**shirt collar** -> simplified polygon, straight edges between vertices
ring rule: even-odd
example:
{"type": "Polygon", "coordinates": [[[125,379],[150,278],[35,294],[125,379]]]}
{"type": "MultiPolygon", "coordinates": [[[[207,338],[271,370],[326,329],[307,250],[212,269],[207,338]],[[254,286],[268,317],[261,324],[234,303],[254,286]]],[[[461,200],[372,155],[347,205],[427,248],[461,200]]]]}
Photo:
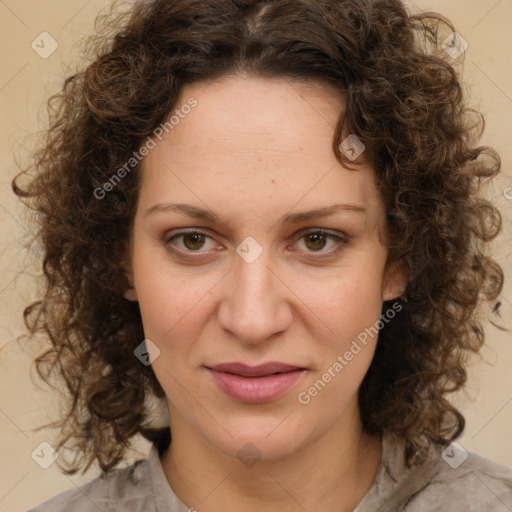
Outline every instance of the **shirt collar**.
{"type": "Polygon", "coordinates": [[[157,512],[186,512],[190,510],[176,495],[169,484],[162,465],[157,447],[153,444],[147,459],[156,507],[157,512]]]}

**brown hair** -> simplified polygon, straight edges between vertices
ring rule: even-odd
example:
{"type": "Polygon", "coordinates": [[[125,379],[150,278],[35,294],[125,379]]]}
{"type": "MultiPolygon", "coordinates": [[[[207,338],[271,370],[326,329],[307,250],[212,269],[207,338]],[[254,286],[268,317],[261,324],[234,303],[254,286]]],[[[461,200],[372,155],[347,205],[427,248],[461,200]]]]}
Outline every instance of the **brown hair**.
{"type": "Polygon", "coordinates": [[[355,134],[366,145],[365,158],[373,166],[387,213],[390,261],[400,262],[409,276],[400,314],[381,327],[376,354],[359,391],[363,427],[369,432],[391,431],[407,440],[407,463],[432,442],[444,444],[459,436],[464,427],[464,417],[446,400],[446,393],[461,388],[466,379],[465,364],[468,353],[478,351],[485,337],[476,311],[480,303],[498,298],[504,280],[500,266],[486,254],[487,243],[500,231],[501,217],[496,208],[481,197],[481,183],[499,172],[499,158],[493,150],[477,146],[484,120],[465,105],[460,80],[440,42],[454,29],[449,21],[434,13],[410,15],[399,0],[159,0],[136,3],[129,12],[103,18],[103,32],[92,40],[93,61],[65,80],[62,91],[49,99],[50,125],[30,165],[13,182],[14,191],[35,210],[43,248],[44,296],[25,310],[25,320],[31,333],[45,332],[52,345],[35,360],[38,373],[48,382],[63,378],[71,400],[56,426],[63,428],[59,448],[75,447],[75,460],[67,464],[68,473],[97,461],[105,473],[121,462],[133,436],[140,433],[163,448],[170,442],[170,429],[152,429],[144,402],[146,395],[165,396],[150,366],[143,366],[132,353],[144,338],[139,307],[122,296],[128,286],[123,269],[137,197],[139,164],[100,199],[97,193],[170,114],[184,85],[242,71],[260,76],[313,80],[328,83],[344,93],[347,104],[333,135],[333,150],[340,162],[350,164],[337,147],[347,134],[355,134]],[[22,175],[31,179],[20,185],[22,175]]]}

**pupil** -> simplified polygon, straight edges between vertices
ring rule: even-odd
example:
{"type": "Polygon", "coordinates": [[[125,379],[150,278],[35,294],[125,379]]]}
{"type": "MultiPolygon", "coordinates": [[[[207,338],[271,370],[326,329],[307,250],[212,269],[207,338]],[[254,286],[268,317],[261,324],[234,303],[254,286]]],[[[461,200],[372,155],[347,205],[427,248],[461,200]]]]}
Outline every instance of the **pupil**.
{"type": "Polygon", "coordinates": [[[308,241],[312,241],[313,243],[307,246],[311,249],[321,249],[325,247],[326,237],[324,234],[313,234],[308,236],[308,241]]]}
{"type": "Polygon", "coordinates": [[[197,249],[201,248],[204,243],[204,235],[198,234],[189,234],[184,236],[184,242],[185,246],[189,249],[197,249]],[[187,243],[187,241],[191,241],[191,243],[187,243]]]}

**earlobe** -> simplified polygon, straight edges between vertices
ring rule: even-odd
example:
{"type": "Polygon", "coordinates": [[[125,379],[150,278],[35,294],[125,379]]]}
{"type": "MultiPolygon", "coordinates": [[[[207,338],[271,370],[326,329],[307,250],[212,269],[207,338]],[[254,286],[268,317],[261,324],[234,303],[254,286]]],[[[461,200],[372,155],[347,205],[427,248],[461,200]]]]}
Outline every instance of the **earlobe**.
{"type": "Polygon", "coordinates": [[[129,286],[127,290],[123,294],[124,298],[130,301],[137,301],[138,299],[136,290],[134,286],[133,272],[131,266],[131,262],[125,262],[123,265],[124,274],[128,282],[129,286]]]}
{"type": "Polygon", "coordinates": [[[407,283],[407,274],[403,265],[398,262],[392,262],[387,267],[384,283],[383,292],[383,300],[387,301],[396,299],[402,296],[405,290],[407,283]]]}
{"type": "Polygon", "coordinates": [[[136,301],[138,300],[137,295],[135,288],[130,287],[129,289],[125,291],[123,295],[124,297],[125,298],[130,301],[136,301]]]}

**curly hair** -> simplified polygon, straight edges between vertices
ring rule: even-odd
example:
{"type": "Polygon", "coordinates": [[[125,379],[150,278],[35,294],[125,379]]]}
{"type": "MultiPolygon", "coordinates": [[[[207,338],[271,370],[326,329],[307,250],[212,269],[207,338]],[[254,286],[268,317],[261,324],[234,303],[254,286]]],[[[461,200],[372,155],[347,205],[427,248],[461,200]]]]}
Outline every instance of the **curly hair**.
{"type": "Polygon", "coordinates": [[[41,298],[23,312],[29,335],[42,331],[51,343],[35,361],[38,373],[47,383],[65,382],[69,401],[56,425],[62,429],[57,449],[72,448],[76,457],[66,465],[66,473],[85,470],[96,460],[105,474],[121,462],[135,435],[139,433],[162,449],[171,442],[170,428],[156,428],[150,421],[145,403],[148,396],[165,397],[151,366],[142,366],[132,353],[144,336],[139,306],[122,296],[129,286],[123,270],[139,190],[139,164],[100,199],[97,192],[171,114],[184,85],[241,72],[268,78],[277,77],[328,83],[344,94],[347,108],[339,114],[331,148],[340,163],[350,165],[339,144],[347,134],[355,134],[366,146],[365,159],[373,167],[387,215],[389,259],[402,265],[408,279],[404,295],[385,308],[400,303],[403,311],[380,329],[375,356],[358,392],[363,427],[368,433],[392,432],[406,440],[406,464],[412,465],[431,443],[447,444],[464,430],[464,417],[445,397],[465,384],[467,357],[479,351],[484,339],[479,306],[497,299],[503,286],[503,270],[488,254],[488,244],[501,230],[501,217],[497,208],[483,198],[482,183],[498,174],[501,162],[493,149],[477,146],[484,125],[482,115],[467,106],[454,60],[443,49],[443,41],[454,29],[450,21],[435,13],[410,14],[400,0],[155,0],[135,3],[130,10],[116,12],[117,1],[109,14],[97,18],[98,34],[88,41],[89,59],[65,81],[61,91],[48,99],[49,125],[30,161],[12,182],[15,193],[35,211],[39,237],[44,248],[42,267],[45,286],[41,298]]]}

